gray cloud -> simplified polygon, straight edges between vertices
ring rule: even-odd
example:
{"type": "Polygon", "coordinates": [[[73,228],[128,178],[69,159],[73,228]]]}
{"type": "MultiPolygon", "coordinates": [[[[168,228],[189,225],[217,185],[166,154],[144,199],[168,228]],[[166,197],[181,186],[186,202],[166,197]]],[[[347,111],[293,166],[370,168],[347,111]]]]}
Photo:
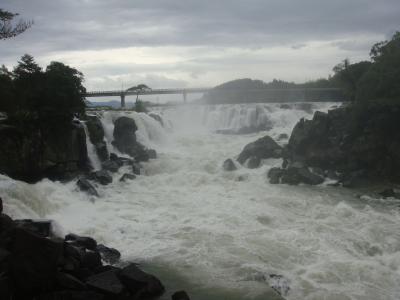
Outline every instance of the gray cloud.
{"type": "MultiPolygon", "coordinates": [[[[199,64],[209,65],[216,64],[223,68],[229,63],[254,65],[260,59],[251,57],[251,52],[261,48],[286,47],[299,51],[303,50],[310,43],[317,41],[332,42],[332,46],[357,57],[363,52],[367,53],[374,39],[387,36],[400,28],[400,2],[396,0],[338,0],[332,1],[310,0],[217,0],[209,1],[187,0],[160,0],[156,1],[142,0],[129,1],[117,0],[75,0],[71,1],[53,0],[37,0],[33,1],[19,0],[2,0],[0,7],[15,12],[19,12],[23,18],[35,20],[34,26],[25,33],[13,39],[0,42],[0,55],[3,63],[10,64],[27,51],[37,57],[45,57],[59,52],[112,49],[131,47],[199,47],[203,49],[219,47],[249,49],[250,53],[245,60],[230,56],[226,58],[207,56],[185,60],[177,65],[143,66],[134,66],[137,72],[165,72],[181,68],[187,72],[189,78],[197,79],[206,72],[199,64]],[[240,59],[235,63],[232,59],[240,59]]],[[[129,72],[129,63],[109,66],[99,63],[98,68],[102,67],[114,75],[129,72]]],[[[266,60],[286,60],[281,57],[270,58],[266,60]]],[[[85,68],[92,75],[91,68],[85,68]]]]}

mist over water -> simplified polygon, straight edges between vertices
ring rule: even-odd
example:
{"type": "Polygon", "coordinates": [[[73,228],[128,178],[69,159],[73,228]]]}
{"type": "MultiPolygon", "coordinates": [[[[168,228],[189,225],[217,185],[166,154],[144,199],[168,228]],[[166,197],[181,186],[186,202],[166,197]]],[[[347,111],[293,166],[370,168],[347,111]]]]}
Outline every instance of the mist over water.
{"type": "MultiPolygon", "coordinates": [[[[138,127],[137,138],[142,143],[158,151],[158,158],[143,164],[145,174],[130,182],[118,182],[119,177],[128,170],[126,166],[113,176],[114,182],[107,186],[96,186],[101,198],[93,198],[77,190],[75,182],[62,183],[45,180],[33,185],[13,180],[0,174],[0,195],[5,201],[5,212],[16,218],[49,218],[57,220],[57,229],[61,234],[71,232],[91,236],[121,251],[124,259],[142,263],[171,274],[179,274],[180,280],[187,282],[194,291],[193,299],[212,299],[204,296],[211,290],[220,290],[220,299],[234,299],[230,295],[237,295],[238,299],[264,299],[271,283],[270,274],[282,275],[290,289],[285,299],[398,299],[400,294],[400,222],[399,203],[381,205],[380,200],[366,197],[359,199],[355,191],[325,186],[293,186],[269,184],[266,174],[270,168],[282,164],[280,159],[264,160],[261,168],[247,169],[237,164],[238,171],[226,172],[221,167],[224,160],[237,156],[245,145],[267,134],[276,139],[282,133],[290,134],[297,121],[302,117],[310,118],[315,110],[326,111],[336,103],[315,103],[305,111],[301,105],[295,105],[290,109],[282,109],[279,104],[196,106],[183,106],[155,111],[162,117],[164,126],[147,114],[131,112],[104,112],[101,117],[109,150],[118,153],[112,146],[113,121],[123,114],[134,119],[138,127]],[[267,125],[273,125],[271,130],[243,135],[231,135],[215,134],[216,130],[237,130],[244,127],[267,125]]],[[[177,289],[186,289],[184,284],[177,282],[177,289]]]]}

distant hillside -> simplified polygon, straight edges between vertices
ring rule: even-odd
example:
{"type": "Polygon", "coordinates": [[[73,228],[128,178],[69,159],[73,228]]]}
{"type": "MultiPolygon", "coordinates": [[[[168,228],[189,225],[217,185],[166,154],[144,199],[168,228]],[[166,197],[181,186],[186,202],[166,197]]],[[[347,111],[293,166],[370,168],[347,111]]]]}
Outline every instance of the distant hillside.
{"type": "Polygon", "coordinates": [[[335,86],[328,80],[320,80],[309,82],[302,84],[298,84],[275,79],[268,83],[261,80],[256,80],[245,78],[227,82],[217,86],[204,95],[197,102],[211,104],[236,103],[279,102],[290,102],[313,101],[345,101],[344,97],[341,92],[329,90],[311,90],[317,88],[330,88],[335,86]],[[309,89],[306,91],[303,89],[309,89]]]}

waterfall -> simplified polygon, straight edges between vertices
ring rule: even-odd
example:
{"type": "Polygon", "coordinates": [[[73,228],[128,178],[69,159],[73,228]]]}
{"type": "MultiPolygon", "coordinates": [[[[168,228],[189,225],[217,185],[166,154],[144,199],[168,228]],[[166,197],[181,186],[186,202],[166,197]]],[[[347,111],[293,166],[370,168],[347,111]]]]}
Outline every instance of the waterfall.
{"type": "Polygon", "coordinates": [[[101,168],[101,163],[96,151],[95,147],[91,141],[90,140],[89,132],[87,126],[85,122],[81,121],[81,123],[84,128],[86,139],[87,150],[88,156],[90,163],[94,170],[100,170],[101,168]]]}

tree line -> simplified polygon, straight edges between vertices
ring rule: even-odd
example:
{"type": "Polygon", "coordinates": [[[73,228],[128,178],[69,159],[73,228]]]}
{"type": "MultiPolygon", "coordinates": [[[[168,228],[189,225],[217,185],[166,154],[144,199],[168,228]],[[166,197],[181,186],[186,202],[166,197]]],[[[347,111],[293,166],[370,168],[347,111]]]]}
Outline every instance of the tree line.
{"type": "Polygon", "coordinates": [[[6,112],[10,121],[21,122],[36,122],[47,123],[57,118],[57,122],[70,121],[74,115],[84,113],[85,109],[84,94],[86,91],[82,83],[84,79],[83,74],[77,70],[66,65],[60,62],[52,62],[43,70],[35,61],[31,55],[25,54],[11,72],[3,65],[0,69],[0,111],[6,112]]]}

